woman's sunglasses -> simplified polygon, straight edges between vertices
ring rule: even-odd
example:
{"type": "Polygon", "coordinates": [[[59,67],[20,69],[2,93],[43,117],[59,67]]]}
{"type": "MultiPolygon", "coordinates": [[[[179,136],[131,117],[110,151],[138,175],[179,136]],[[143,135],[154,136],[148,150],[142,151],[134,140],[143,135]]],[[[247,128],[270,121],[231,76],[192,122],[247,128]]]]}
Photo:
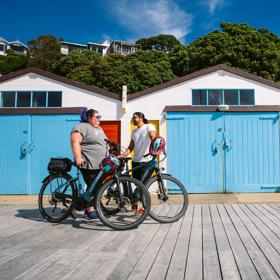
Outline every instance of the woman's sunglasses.
{"type": "Polygon", "coordinates": [[[99,115],[95,116],[91,117],[91,118],[95,118],[99,120],[101,119],[101,115],[99,115]]]}

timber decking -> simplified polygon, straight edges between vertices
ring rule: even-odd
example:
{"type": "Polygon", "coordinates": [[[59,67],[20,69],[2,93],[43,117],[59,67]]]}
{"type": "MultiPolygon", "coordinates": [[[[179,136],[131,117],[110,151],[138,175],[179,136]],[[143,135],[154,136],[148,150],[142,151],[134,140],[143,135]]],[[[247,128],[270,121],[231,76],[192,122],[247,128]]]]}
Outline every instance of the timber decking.
{"type": "Polygon", "coordinates": [[[33,207],[5,206],[0,207],[0,279],[61,279],[172,279],[254,279],[280,279],[280,204],[213,204],[209,205],[189,205],[186,215],[176,223],[170,224],[160,224],[152,220],[148,219],[135,230],[127,231],[113,231],[103,225],[98,221],[88,221],[83,219],[80,212],[76,220],[70,218],[60,224],[52,224],[42,220],[37,209],[33,207]]]}

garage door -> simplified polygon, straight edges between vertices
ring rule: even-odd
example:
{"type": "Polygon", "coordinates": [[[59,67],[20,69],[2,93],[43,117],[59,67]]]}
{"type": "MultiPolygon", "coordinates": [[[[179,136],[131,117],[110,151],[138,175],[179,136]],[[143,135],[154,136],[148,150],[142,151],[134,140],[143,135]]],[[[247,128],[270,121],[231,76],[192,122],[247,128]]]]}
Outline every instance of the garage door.
{"type": "MultiPolygon", "coordinates": [[[[0,174],[2,179],[0,181],[0,194],[37,194],[41,186],[41,181],[47,174],[47,165],[50,157],[66,157],[73,158],[69,139],[71,130],[79,121],[79,116],[71,114],[61,114],[59,115],[18,115],[0,116],[0,127],[2,132],[5,137],[1,137],[0,142],[1,151],[0,164],[0,174]]],[[[102,126],[107,136],[114,141],[120,142],[120,121],[103,121],[102,126]]]]}
{"type": "Polygon", "coordinates": [[[183,112],[181,113],[167,113],[167,127],[168,169],[169,173],[173,174],[182,181],[191,193],[232,192],[274,192],[280,190],[279,153],[279,113],[228,113],[216,112],[212,113],[204,112],[183,112]]]}

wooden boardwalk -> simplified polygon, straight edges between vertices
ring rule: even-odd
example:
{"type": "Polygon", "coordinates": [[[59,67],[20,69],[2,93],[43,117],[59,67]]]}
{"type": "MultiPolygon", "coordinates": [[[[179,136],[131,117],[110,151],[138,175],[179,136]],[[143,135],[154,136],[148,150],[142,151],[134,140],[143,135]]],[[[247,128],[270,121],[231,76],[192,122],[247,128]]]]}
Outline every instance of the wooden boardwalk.
{"type": "Polygon", "coordinates": [[[174,280],[181,279],[253,279],[280,279],[280,204],[213,204],[211,205],[190,205],[186,214],[180,221],[172,224],[160,224],[148,218],[138,229],[122,232],[112,231],[97,221],[88,221],[79,216],[76,220],[69,219],[60,224],[51,224],[43,221],[35,207],[0,206],[0,280],[11,279],[108,279],[170,279],[174,280]]]}

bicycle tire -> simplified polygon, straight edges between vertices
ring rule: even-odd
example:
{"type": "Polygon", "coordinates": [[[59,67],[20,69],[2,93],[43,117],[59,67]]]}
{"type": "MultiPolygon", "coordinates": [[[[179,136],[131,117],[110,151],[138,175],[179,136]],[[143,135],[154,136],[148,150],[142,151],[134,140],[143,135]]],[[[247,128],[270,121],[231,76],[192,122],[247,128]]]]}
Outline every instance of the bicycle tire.
{"type": "Polygon", "coordinates": [[[43,183],[39,193],[38,200],[39,210],[41,214],[44,218],[50,222],[57,223],[61,222],[69,216],[73,208],[70,207],[73,200],[77,199],[78,195],[77,187],[74,181],[68,182],[74,178],[70,175],[65,173],[66,174],[55,174],[47,176],[43,181],[43,183]],[[62,185],[63,183],[64,185],[61,192],[59,189],[62,185]]]}
{"type": "Polygon", "coordinates": [[[101,202],[101,207],[102,211],[106,213],[107,214],[115,214],[119,212],[120,210],[120,208],[118,207],[110,207],[110,205],[109,204],[111,199],[115,199],[115,197],[119,195],[118,193],[113,190],[114,181],[112,179],[111,182],[112,185],[108,187],[107,201],[101,202]]]}
{"type": "Polygon", "coordinates": [[[161,223],[171,223],[176,221],[180,219],[185,213],[187,209],[188,205],[188,194],[186,189],[180,181],[174,177],[170,175],[166,174],[162,174],[162,177],[165,182],[166,187],[168,183],[168,188],[165,188],[167,197],[163,199],[163,195],[158,184],[159,184],[160,179],[159,175],[154,176],[147,181],[146,186],[151,198],[151,209],[149,215],[151,218],[161,223]]]}
{"type": "Polygon", "coordinates": [[[120,186],[128,183],[132,184],[135,190],[139,191],[139,198],[136,205],[141,207],[141,213],[133,210],[133,205],[129,197],[124,197],[126,204],[122,205],[119,201],[115,200],[115,207],[119,209],[115,214],[111,214],[106,211],[104,211],[102,201],[104,201],[108,188],[112,188],[115,183],[115,188],[118,188],[116,184],[116,180],[112,179],[108,181],[103,185],[102,185],[97,193],[95,200],[96,211],[99,218],[103,224],[115,230],[129,230],[134,228],[141,224],[145,220],[149,213],[151,204],[150,197],[148,192],[143,183],[138,180],[137,179],[125,176],[119,177],[120,186]]]}

